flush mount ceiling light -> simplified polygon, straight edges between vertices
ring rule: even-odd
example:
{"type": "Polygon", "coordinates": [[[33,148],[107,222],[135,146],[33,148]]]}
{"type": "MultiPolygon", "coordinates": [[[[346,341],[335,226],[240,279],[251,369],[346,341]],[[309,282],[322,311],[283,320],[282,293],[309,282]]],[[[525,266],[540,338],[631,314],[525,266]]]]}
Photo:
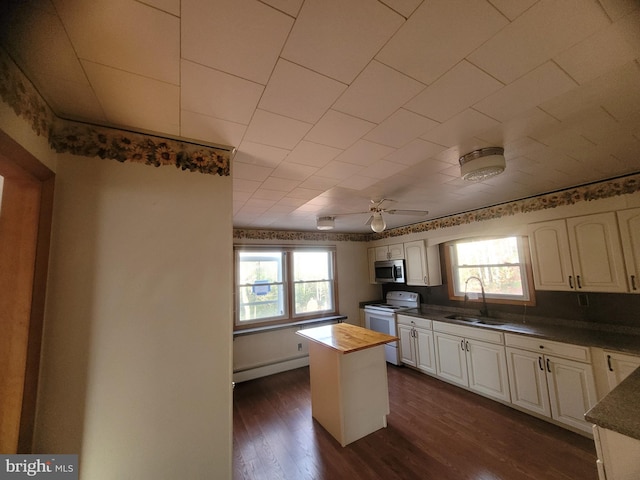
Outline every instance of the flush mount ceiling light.
{"type": "Polygon", "coordinates": [[[467,181],[481,181],[499,174],[505,170],[506,166],[504,155],[504,149],[500,147],[490,147],[473,151],[459,158],[462,178],[467,181]]]}
{"type": "Polygon", "coordinates": [[[333,216],[325,216],[321,217],[317,217],[317,229],[320,230],[330,230],[334,228],[335,224],[335,217],[333,216]]]}

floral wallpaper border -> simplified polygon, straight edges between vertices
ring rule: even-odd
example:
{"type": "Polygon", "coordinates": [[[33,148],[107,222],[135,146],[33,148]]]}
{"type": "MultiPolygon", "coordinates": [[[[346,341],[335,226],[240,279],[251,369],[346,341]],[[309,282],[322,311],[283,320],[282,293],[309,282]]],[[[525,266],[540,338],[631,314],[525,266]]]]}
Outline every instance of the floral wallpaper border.
{"type": "Polygon", "coordinates": [[[5,51],[0,48],[0,97],[12,108],[16,115],[26,120],[37,135],[46,137],[50,146],[55,152],[86,156],[156,166],[172,165],[180,169],[215,175],[226,176],[230,175],[230,161],[234,152],[233,148],[215,147],[107,127],[92,125],[60,118],[55,115],[33,85],[20,70],[5,51]]]}
{"type": "Polygon", "coordinates": [[[472,211],[440,218],[407,226],[389,229],[379,233],[370,233],[363,234],[278,231],[242,229],[234,229],[234,240],[246,239],[255,240],[303,240],[326,241],[369,241],[406,235],[488,220],[497,219],[508,216],[571,205],[581,202],[608,198],[628,194],[632,194],[640,191],[640,173],[623,177],[520,200],[505,203],[472,211]]]}

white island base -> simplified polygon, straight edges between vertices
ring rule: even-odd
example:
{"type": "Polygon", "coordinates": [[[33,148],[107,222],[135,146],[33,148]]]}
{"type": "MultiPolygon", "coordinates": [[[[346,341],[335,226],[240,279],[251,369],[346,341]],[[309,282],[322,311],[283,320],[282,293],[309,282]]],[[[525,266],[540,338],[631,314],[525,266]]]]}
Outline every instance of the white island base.
{"type": "MultiPolygon", "coordinates": [[[[343,446],[387,426],[387,416],[390,412],[389,407],[387,368],[384,351],[384,344],[361,347],[347,352],[316,340],[309,343],[312,416],[343,446]]],[[[371,332],[351,325],[341,324],[343,328],[349,329],[349,333],[362,331],[371,332]]]]}

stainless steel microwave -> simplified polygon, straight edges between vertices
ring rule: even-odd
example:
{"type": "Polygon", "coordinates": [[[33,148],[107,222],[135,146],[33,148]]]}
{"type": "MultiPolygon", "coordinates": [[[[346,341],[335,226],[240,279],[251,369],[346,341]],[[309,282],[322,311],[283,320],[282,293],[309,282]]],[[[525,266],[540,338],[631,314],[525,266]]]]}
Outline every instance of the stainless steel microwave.
{"type": "Polygon", "coordinates": [[[376,283],[405,283],[405,264],[404,260],[388,260],[386,261],[377,261],[374,263],[376,283]]]}

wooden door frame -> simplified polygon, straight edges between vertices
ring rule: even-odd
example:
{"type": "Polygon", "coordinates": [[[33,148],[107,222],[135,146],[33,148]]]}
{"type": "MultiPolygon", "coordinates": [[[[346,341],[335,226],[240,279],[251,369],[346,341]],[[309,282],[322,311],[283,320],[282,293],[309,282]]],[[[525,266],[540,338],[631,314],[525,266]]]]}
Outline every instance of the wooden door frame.
{"type": "MultiPolygon", "coordinates": [[[[15,375],[16,380],[23,376],[22,389],[17,385],[9,392],[0,392],[3,397],[10,393],[13,397],[12,403],[14,412],[10,414],[13,418],[10,422],[11,438],[2,441],[2,453],[31,453],[33,441],[44,317],[46,286],[48,268],[55,174],[24,148],[0,129],[0,175],[4,176],[5,190],[9,189],[18,198],[22,195],[34,203],[37,210],[31,214],[29,232],[35,242],[28,250],[27,258],[19,262],[19,273],[31,276],[31,285],[30,300],[21,319],[6,319],[2,321],[20,321],[20,325],[13,325],[11,330],[19,332],[10,340],[12,349],[17,348],[25,358],[24,365],[13,365],[14,372],[3,372],[3,375],[15,375]],[[18,426],[17,437],[14,433],[18,426]],[[19,417],[19,426],[15,423],[19,417]]],[[[10,298],[0,299],[1,305],[8,305],[10,298]]],[[[10,296],[12,292],[0,292],[0,295],[10,296]]],[[[0,362],[7,360],[0,356],[0,362]]],[[[21,245],[14,245],[21,249],[21,245]]]]}

